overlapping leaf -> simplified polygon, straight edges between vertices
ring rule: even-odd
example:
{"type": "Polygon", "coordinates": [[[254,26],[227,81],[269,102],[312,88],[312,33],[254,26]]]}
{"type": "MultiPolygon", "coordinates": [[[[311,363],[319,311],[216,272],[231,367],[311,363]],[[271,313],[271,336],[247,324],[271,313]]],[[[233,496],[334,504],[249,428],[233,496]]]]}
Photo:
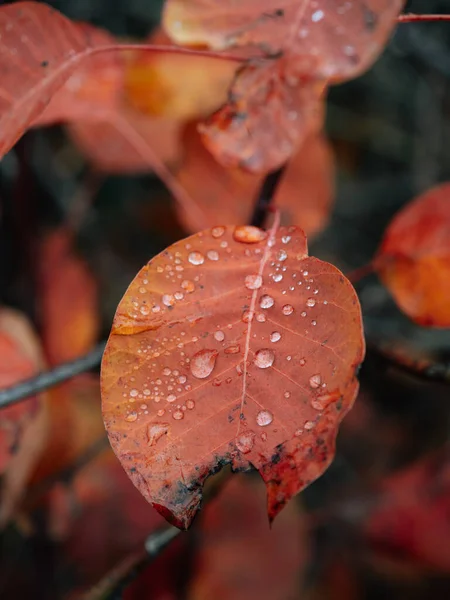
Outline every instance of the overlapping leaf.
{"type": "Polygon", "coordinates": [[[403,208],[395,217],[385,232],[377,257],[374,263],[383,282],[391,292],[400,308],[419,325],[438,327],[450,327],[450,184],[443,184],[425,193],[403,208]]]}
{"type": "Polygon", "coordinates": [[[396,22],[396,18],[404,4],[404,0],[353,0],[343,3],[332,0],[313,2],[306,0],[285,0],[281,2],[252,0],[222,2],[220,8],[210,0],[167,0],[163,22],[168,33],[177,43],[192,44],[204,43],[216,49],[245,47],[247,56],[256,56],[260,59],[246,67],[239,73],[230,95],[230,102],[209,121],[203,129],[206,142],[219,160],[225,164],[241,165],[250,170],[262,172],[274,169],[287,159],[314,127],[325,84],[354,78],[368,68],[381,52],[396,22]],[[268,60],[261,60],[261,56],[272,57],[268,60]]]}
{"type": "Polygon", "coordinates": [[[364,354],[360,308],[354,289],[335,267],[307,255],[306,237],[297,227],[278,229],[275,225],[269,233],[256,228],[218,226],[173,245],[148,263],[138,274],[119,305],[102,365],[102,398],[104,419],[112,446],[135,485],[160,512],[181,527],[188,527],[201,502],[201,487],[207,475],[229,462],[236,469],[258,468],[267,486],[269,517],[273,518],[293,495],[317,478],[332,460],[338,423],[351,407],[358,387],[355,372],[364,354]]]}
{"type": "MultiPolygon", "coordinates": [[[[176,173],[179,182],[202,210],[204,220],[210,227],[217,223],[232,224],[238,222],[250,222],[255,197],[264,180],[262,176],[251,174],[235,168],[227,169],[221,166],[205,148],[193,127],[188,127],[183,136],[183,144],[184,156],[181,167],[176,173]]],[[[296,155],[291,160],[276,192],[273,203],[280,212],[282,225],[299,224],[309,237],[321,231],[328,221],[334,194],[334,173],[332,152],[326,139],[320,134],[309,137],[296,155]]],[[[194,233],[203,227],[195,218],[195,214],[178,205],[177,210],[178,216],[188,231],[194,233]]]]}
{"type": "Polygon", "coordinates": [[[243,0],[237,3],[230,0],[221,2],[220,9],[213,0],[167,0],[163,19],[166,30],[178,44],[205,44],[218,50],[237,46],[253,46],[270,55],[275,55],[288,49],[304,62],[304,72],[312,72],[319,78],[342,80],[355,77],[369,67],[382,50],[396,22],[397,16],[405,4],[404,0],[352,0],[345,2],[334,0],[311,1],[307,0],[243,0]]]}

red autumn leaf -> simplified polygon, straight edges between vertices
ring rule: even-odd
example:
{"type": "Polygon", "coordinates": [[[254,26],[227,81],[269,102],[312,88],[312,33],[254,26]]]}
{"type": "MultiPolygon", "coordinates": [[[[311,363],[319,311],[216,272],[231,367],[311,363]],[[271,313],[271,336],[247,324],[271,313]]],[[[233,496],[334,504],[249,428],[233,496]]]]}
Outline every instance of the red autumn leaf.
{"type": "Polygon", "coordinates": [[[247,54],[259,57],[241,69],[231,89],[229,102],[201,127],[206,145],[224,165],[241,166],[253,172],[266,172],[276,168],[286,161],[301,144],[307,135],[321,124],[324,89],[328,83],[347,80],[360,74],[376,60],[396,22],[396,18],[405,0],[356,0],[347,4],[329,0],[314,3],[307,0],[285,0],[281,2],[248,0],[238,3],[227,3],[218,10],[217,5],[209,0],[169,0],[166,6],[164,20],[166,29],[173,39],[180,43],[205,43],[216,49],[241,46],[247,46],[247,54]]]}
{"type": "Polygon", "coordinates": [[[374,264],[383,282],[390,291],[399,307],[414,321],[421,325],[432,327],[450,327],[450,184],[442,184],[423,194],[403,208],[394,218],[386,230],[374,264]]]}
{"type": "Polygon", "coordinates": [[[207,475],[228,462],[236,469],[258,468],[268,488],[268,513],[272,520],[291,497],[319,476],[332,460],[338,424],[351,407],[358,387],[355,371],[364,354],[360,307],[352,286],[335,267],[307,255],[306,238],[298,227],[278,229],[275,225],[269,233],[253,227],[215,227],[175,244],[152,260],[138,274],[119,305],[102,364],[102,396],[104,420],[112,446],[135,485],[159,511],[181,527],[188,527],[200,504],[202,485],[207,475]]]}
{"type": "MultiPolygon", "coordinates": [[[[197,221],[191,211],[186,211],[180,205],[176,206],[178,216],[187,230],[192,233],[199,231],[204,223],[211,227],[216,223],[232,224],[238,222],[249,222],[253,208],[254,199],[263,182],[263,177],[244,172],[240,169],[227,169],[221,166],[205,148],[197,132],[193,131],[193,127],[187,127],[183,137],[185,155],[181,167],[176,174],[177,179],[202,211],[203,215],[202,224],[197,221]]],[[[291,160],[275,194],[274,200],[276,208],[280,211],[282,225],[299,224],[309,238],[324,228],[328,220],[334,193],[334,175],[332,151],[326,139],[321,135],[315,135],[308,138],[300,150],[291,160]]]]}
{"type": "MultiPolygon", "coordinates": [[[[119,173],[134,174],[160,170],[159,164],[171,166],[177,163],[180,157],[180,126],[178,122],[162,118],[151,118],[132,111],[112,114],[109,119],[95,122],[85,121],[77,121],[69,124],[66,129],[72,141],[95,168],[106,173],[119,173]]],[[[166,175],[160,174],[165,181],[166,175]]]]}
{"type": "Polygon", "coordinates": [[[74,249],[73,235],[68,230],[61,228],[46,235],[41,244],[38,261],[38,278],[40,314],[44,349],[48,360],[51,365],[57,364],[75,359],[91,350],[97,338],[99,323],[97,304],[98,298],[97,285],[87,265],[74,249]]]}
{"type": "Polygon", "coordinates": [[[275,61],[265,61],[260,64],[248,64],[240,70],[230,91],[230,99],[228,103],[199,127],[204,143],[219,161],[226,166],[239,166],[251,172],[262,173],[275,169],[288,160],[309,134],[321,129],[323,120],[325,83],[302,73],[297,63],[287,58],[281,58],[275,61]]]}
{"type": "Polygon", "coordinates": [[[450,569],[450,548],[448,541],[450,534],[450,476],[449,447],[445,446],[443,450],[391,476],[381,487],[382,500],[371,515],[365,527],[366,536],[375,549],[385,554],[390,554],[396,558],[413,562],[416,566],[447,573],[450,569]]]}
{"type": "Polygon", "coordinates": [[[253,597],[262,600],[282,600],[299,597],[302,587],[302,575],[307,563],[306,540],[306,528],[298,506],[291,502],[270,530],[264,508],[264,489],[260,482],[241,476],[229,481],[218,497],[206,506],[198,532],[199,554],[196,558],[194,573],[188,596],[192,600],[246,600],[253,597]]]}
{"type": "MultiPolygon", "coordinates": [[[[102,43],[106,36],[104,32],[100,33],[91,27],[77,25],[49,6],[35,2],[19,2],[0,7],[0,156],[4,155],[28,128],[36,122],[54,95],[87,57],[93,53],[100,40],[102,43]]],[[[67,113],[64,106],[65,92],[62,92],[60,99],[55,104],[52,117],[60,119],[67,113]]],[[[83,90],[78,86],[76,78],[72,83],[74,95],[79,97],[80,102],[84,102],[91,92],[83,85],[83,90]]],[[[102,102],[109,97],[110,91],[109,86],[115,89],[115,74],[110,81],[106,80],[102,102]]],[[[102,65],[106,61],[110,66],[112,58],[105,58],[100,59],[102,65]]],[[[102,103],[96,102],[97,107],[102,103]]]]}
{"type": "Polygon", "coordinates": [[[287,50],[304,63],[303,72],[308,72],[319,78],[344,80],[355,77],[368,68],[381,52],[396,22],[396,18],[405,4],[405,0],[353,0],[347,3],[336,0],[321,0],[314,2],[307,0],[243,0],[237,3],[230,0],[222,2],[220,8],[212,0],[168,0],[165,5],[163,20],[165,29],[174,41],[180,44],[205,44],[218,50],[239,46],[254,46],[267,55],[273,55],[287,50]]]}
{"type": "MultiPolygon", "coordinates": [[[[0,409],[0,473],[2,477],[2,493],[0,505],[0,527],[9,518],[19,499],[28,478],[30,472],[40,455],[47,435],[47,416],[41,397],[34,396],[19,403],[0,409]]],[[[14,310],[3,308],[0,311],[0,388],[5,388],[36,374],[43,366],[40,346],[31,327],[26,318],[14,310]]]]}

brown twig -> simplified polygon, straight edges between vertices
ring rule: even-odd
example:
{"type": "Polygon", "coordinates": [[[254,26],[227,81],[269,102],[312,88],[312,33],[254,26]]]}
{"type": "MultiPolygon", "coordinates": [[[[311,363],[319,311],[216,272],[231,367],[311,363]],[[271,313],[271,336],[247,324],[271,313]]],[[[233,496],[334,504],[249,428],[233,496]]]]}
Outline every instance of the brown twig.
{"type": "Polygon", "coordinates": [[[394,368],[415,378],[428,382],[441,383],[450,384],[450,362],[444,362],[436,361],[431,358],[414,358],[408,355],[405,350],[396,348],[392,346],[386,346],[368,342],[368,348],[371,354],[379,360],[386,366],[390,368],[394,368]]]}

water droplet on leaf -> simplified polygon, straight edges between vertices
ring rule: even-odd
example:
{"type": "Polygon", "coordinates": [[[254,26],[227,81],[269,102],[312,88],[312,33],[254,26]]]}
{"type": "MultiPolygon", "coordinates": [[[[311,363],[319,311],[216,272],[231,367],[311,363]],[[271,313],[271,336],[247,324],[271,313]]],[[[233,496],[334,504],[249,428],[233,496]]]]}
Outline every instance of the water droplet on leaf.
{"type": "Polygon", "coordinates": [[[260,300],[260,307],[264,309],[267,309],[273,306],[274,304],[274,299],[269,295],[263,295],[260,300]]]}
{"type": "Polygon", "coordinates": [[[257,367],[264,369],[272,366],[275,358],[275,355],[273,351],[269,349],[261,349],[256,352],[254,362],[257,367]]]}
{"type": "Polygon", "coordinates": [[[190,368],[192,373],[196,378],[201,379],[207,378],[212,372],[215,366],[216,361],[218,354],[217,350],[203,349],[196,353],[192,358],[190,362],[190,368]]]}
{"type": "Polygon", "coordinates": [[[166,423],[160,423],[158,424],[152,424],[148,426],[148,442],[150,446],[154,445],[159,440],[167,433],[169,429],[169,425],[166,423]]]}
{"type": "Polygon", "coordinates": [[[262,277],[259,275],[247,275],[245,279],[245,285],[248,289],[253,290],[258,289],[261,287],[262,283],[262,277]]]}
{"type": "Polygon", "coordinates": [[[263,241],[267,237],[267,233],[261,229],[257,227],[251,226],[239,226],[234,229],[233,236],[234,240],[239,242],[246,243],[257,243],[263,241]]]}
{"type": "Polygon", "coordinates": [[[225,232],[225,228],[222,226],[217,226],[212,228],[211,233],[212,237],[217,238],[215,239],[222,237],[225,232]]]}
{"type": "Polygon", "coordinates": [[[292,314],[294,310],[293,306],[289,304],[283,306],[282,311],[285,316],[288,316],[292,314]]]}
{"type": "Polygon", "coordinates": [[[322,382],[321,376],[320,374],[316,374],[316,375],[311,376],[309,380],[310,387],[314,389],[319,388],[322,382]]]}
{"type": "Polygon", "coordinates": [[[239,436],[236,440],[236,446],[240,452],[244,454],[249,453],[253,447],[255,438],[255,433],[251,431],[247,431],[239,436]]]}
{"type": "Polygon", "coordinates": [[[281,338],[281,334],[279,332],[275,331],[270,334],[270,341],[276,343],[274,342],[278,342],[281,338]]]}
{"type": "Polygon", "coordinates": [[[200,252],[194,251],[189,254],[188,259],[189,262],[194,265],[200,265],[204,263],[205,257],[200,252]]]}

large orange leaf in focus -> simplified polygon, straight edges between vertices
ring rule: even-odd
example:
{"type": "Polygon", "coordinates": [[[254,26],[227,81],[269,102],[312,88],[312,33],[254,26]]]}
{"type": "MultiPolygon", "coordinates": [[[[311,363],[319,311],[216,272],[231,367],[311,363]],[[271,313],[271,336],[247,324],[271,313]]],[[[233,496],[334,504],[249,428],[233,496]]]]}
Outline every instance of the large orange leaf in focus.
{"type": "Polygon", "coordinates": [[[426,192],[404,207],[394,218],[386,230],[377,256],[374,263],[383,282],[390,291],[399,307],[414,321],[420,325],[432,327],[450,327],[450,184],[443,184],[426,192]]]}
{"type": "Polygon", "coordinates": [[[149,262],[135,278],[118,307],[103,360],[101,378],[103,415],[112,446],[134,483],[152,505],[180,527],[188,527],[199,506],[203,482],[210,473],[230,462],[235,469],[257,468],[268,487],[268,513],[272,520],[289,499],[319,476],[332,461],[338,424],[352,405],[358,388],[355,372],[365,353],[359,304],[353,287],[335,267],[307,255],[306,237],[298,227],[278,228],[275,223],[269,233],[253,227],[217,226],[174,244],[149,262]]]}
{"type": "Polygon", "coordinates": [[[206,506],[197,534],[199,539],[199,553],[196,558],[193,580],[187,597],[192,600],[247,600],[254,597],[260,600],[282,600],[299,597],[302,587],[302,575],[307,564],[306,529],[298,506],[292,502],[269,529],[264,508],[264,490],[260,483],[248,477],[238,476],[228,482],[218,497],[206,506]]]}
{"type": "Polygon", "coordinates": [[[72,360],[90,351],[97,340],[99,326],[97,285],[92,274],[84,260],[75,253],[73,236],[69,230],[61,228],[46,235],[41,244],[38,262],[38,280],[40,301],[40,316],[44,348],[49,362],[52,365],[72,360]]]}
{"type": "Polygon", "coordinates": [[[204,44],[219,50],[240,46],[252,46],[271,56],[287,50],[299,61],[304,62],[304,71],[319,78],[344,80],[358,76],[371,65],[382,51],[396,23],[396,18],[405,4],[405,0],[323,0],[313,2],[309,0],[225,0],[219,4],[211,0],[167,0],[164,11],[163,22],[166,31],[177,44],[204,44]]]}
{"type": "MultiPolygon", "coordinates": [[[[232,224],[238,222],[249,222],[253,208],[255,198],[264,180],[262,176],[251,174],[237,168],[227,169],[219,164],[203,145],[198,134],[191,126],[184,131],[183,144],[185,153],[181,168],[176,174],[178,180],[201,209],[208,225],[212,227],[216,223],[232,224]]],[[[274,204],[280,212],[282,225],[299,224],[308,237],[320,232],[326,225],[331,211],[334,194],[334,162],[331,148],[323,135],[317,134],[309,137],[299,151],[290,161],[275,193],[274,204]]],[[[177,205],[177,213],[186,230],[193,233],[202,228],[202,224],[197,222],[192,213],[177,205]]]]}
{"type": "MultiPolygon", "coordinates": [[[[34,126],[39,126],[59,122],[83,120],[96,121],[106,118],[117,109],[121,100],[124,78],[124,58],[123,53],[113,52],[105,52],[90,56],[88,60],[84,60],[74,71],[61,88],[54,94],[45,110],[34,122],[34,126]]],[[[71,24],[80,32],[83,32],[88,40],[91,47],[99,47],[112,46],[118,42],[109,32],[86,23],[75,22],[71,24]]]]}

